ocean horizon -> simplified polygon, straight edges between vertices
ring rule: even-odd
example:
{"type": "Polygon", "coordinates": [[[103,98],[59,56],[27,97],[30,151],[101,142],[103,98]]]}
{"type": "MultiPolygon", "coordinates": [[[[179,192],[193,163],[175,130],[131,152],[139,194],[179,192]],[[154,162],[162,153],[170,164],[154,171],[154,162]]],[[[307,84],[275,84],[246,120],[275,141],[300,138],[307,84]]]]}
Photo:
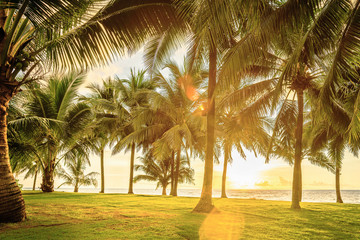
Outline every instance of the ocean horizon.
{"type": "MultiPolygon", "coordinates": [[[[227,191],[228,198],[250,199],[265,200],[291,201],[291,190],[274,190],[252,189],[232,189],[227,191]]],[[[302,202],[320,202],[329,203],[336,202],[336,197],[335,190],[303,190],[303,197],[302,202]]],[[[360,190],[341,190],[342,200],[343,198],[344,203],[356,204],[360,204],[360,190]]],[[[187,197],[200,197],[201,193],[201,189],[178,189],[178,196],[187,197]]],[[[155,189],[134,189],[134,193],[140,195],[161,195],[161,189],[153,190],[155,189]]],[[[126,194],[128,189],[124,188],[106,188],[104,193],[113,193],[126,194]]],[[[98,193],[100,190],[100,188],[80,188],[79,191],[81,193],[98,193]]],[[[74,188],[62,187],[64,188],[55,189],[55,191],[66,192],[72,192],[74,188]]],[[[213,197],[218,199],[221,195],[221,190],[213,190],[213,197]]],[[[32,190],[32,188],[24,187],[23,190],[32,190]]],[[[169,194],[169,190],[166,192],[169,194]]]]}

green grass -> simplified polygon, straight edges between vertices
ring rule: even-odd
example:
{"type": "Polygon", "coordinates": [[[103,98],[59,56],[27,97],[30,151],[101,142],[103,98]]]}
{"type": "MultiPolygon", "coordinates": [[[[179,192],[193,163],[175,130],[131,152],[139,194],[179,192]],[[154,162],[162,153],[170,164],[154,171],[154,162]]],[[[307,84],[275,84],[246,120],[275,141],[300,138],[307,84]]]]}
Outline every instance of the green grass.
{"type": "Polygon", "coordinates": [[[28,219],[21,223],[0,225],[0,239],[34,239],[38,240],[45,239],[199,239],[339,239],[360,239],[360,205],[350,204],[312,203],[302,203],[303,210],[297,211],[289,210],[290,202],[254,200],[226,199],[214,199],[217,211],[208,215],[190,213],[199,199],[195,198],[150,196],[140,195],[62,193],[58,192],[45,194],[38,192],[25,191],[23,194],[26,202],[27,214],[28,219]]]}

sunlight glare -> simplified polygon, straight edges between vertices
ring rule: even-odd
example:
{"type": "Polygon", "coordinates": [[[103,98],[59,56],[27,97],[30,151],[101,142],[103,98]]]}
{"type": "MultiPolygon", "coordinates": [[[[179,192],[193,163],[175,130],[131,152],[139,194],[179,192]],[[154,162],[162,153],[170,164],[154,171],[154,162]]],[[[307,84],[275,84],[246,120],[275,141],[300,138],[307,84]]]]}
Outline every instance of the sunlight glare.
{"type": "Polygon", "coordinates": [[[189,75],[184,75],[184,76],[178,79],[178,83],[180,86],[184,91],[188,99],[192,100],[190,101],[195,101],[199,98],[199,94],[196,89],[193,85],[193,80],[191,76],[189,75]]]}
{"type": "MultiPolygon", "coordinates": [[[[264,160],[255,158],[251,153],[247,154],[249,159],[245,160],[241,158],[235,151],[232,155],[233,155],[233,161],[231,165],[229,163],[228,167],[227,178],[229,182],[229,188],[234,189],[257,189],[266,187],[267,186],[262,186],[266,179],[263,178],[262,175],[263,172],[272,168],[272,166],[268,164],[264,164],[264,160]]],[[[222,172],[222,166],[221,169],[222,172]]]]}
{"type": "Polygon", "coordinates": [[[210,213],[209,213],[199,229],[199,238],[202,239],[230,239],[228,240],[235,239],[239,239],[244,228],[244,218],[242,214],[235,214],[228,212],[224,211],[220,211],[215,209],[210,213]]]}

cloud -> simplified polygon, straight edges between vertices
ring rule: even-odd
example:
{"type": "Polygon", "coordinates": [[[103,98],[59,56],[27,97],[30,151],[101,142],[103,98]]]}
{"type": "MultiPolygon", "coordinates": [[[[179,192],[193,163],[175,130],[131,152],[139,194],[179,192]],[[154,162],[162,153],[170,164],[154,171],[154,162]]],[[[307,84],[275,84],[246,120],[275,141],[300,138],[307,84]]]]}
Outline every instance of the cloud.
{"type": "Polygon", "coordinates": [[[290,186],[291,185],[291,181],[289,181],[283,178],[284,177],[279,177],[281,187],[282,186],[290,186]]]}
{"type": "Polygon", "coordinates": [[[267,187],[271,186],[269,182],[267,181],[261,181],[263,182],[259,182],[255,183],[255,186],[262,187],[267,187]]]}
{"type": "Polygon", "coordinates": [[[115,75],[120,75],[123,71],[123,70],[119,63],[111,63],[109,65],[94,69],[87,74],[86,83],[95,82],[99,82],[97,81],[105,79],[111,77],[112,77],[115,75]]]}

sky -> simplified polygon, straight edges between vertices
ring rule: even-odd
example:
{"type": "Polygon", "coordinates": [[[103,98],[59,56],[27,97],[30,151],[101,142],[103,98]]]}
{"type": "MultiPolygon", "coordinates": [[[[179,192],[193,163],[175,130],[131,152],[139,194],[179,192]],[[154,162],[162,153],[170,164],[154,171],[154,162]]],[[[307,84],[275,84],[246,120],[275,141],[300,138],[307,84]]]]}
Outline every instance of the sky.
{"type": "MultiPolygon", "coordinates": [[[[260,157],[256,158],[252,153],[246,152],[247,160],[242,159],[236,151],[232,151],[233,163],[228,167],[227,182],[227,189],[291,189],[292,175],[293,168],[280,159],[270,159],[270,163],[266,164],[264,158],[260,157]]],[[[124,189],[128,187],[130,162],[130,153],[122,153],[112,156],[110,148],[106,148],[105,153],[105,188],[119,188],[124,189]]],[[[116,75],[121,78],[127,78],[130,74],[130,68],[143,69],[142,49],[139,52],[130,57],[124,57],[106,66],[94,69],[88,73],[85,84],[93,82],[101,83],[101,80],[116,75]]],[[[334,189],[335,183],[335,176],[326,170],[317,166],[312,165],[305,159],[302,164],[303,182],[303,189],[313,190],[324,189],[334,189]]],[[[360,160],[347,151],[344,158],[341,180],[341,189],[360,189],[360,160]]],[[[198,159],[192,159],[191,166],[195,171],[195,184],[180,184],[179,189],[201,189],[204,169],[204,162],[198,159]]],[[[214,164],[214,189],[220,190],[223,166],[223,160],[221,157],[220,164],[214,164]]],[[[94,171],[100,173],[100,157],[94,154],[90,155],[91,166],[87,168],[86,173],[94,171]]],[[[156,183],[142,181],[134,185],[134,191],[136,194],[136,189],[155,189],[156,183]]],[[[174,60],[181,64],[185,53],[185,49],[180,49],[172,55],[174,60]]],[[[23,180],[23,175],[16,176],[25,187],[32,187],[32,179],[23,180]]],[[[55,179],[55,189],[62,183],[62,179],[55,179]]],[[[83,93],[87,92],[86,88],[82,87],[80,91],[83,93]]],[[[40,187],[40,177],[37,182],[37,187],[40,187]]],[[[137,152],[136,157],[141,156],[142,152],[137,152]]],[[[135,165],[140,162],[136,158],[135,165]]],[[[100,185],[100,175],[98,181],[100,185]]]]}

